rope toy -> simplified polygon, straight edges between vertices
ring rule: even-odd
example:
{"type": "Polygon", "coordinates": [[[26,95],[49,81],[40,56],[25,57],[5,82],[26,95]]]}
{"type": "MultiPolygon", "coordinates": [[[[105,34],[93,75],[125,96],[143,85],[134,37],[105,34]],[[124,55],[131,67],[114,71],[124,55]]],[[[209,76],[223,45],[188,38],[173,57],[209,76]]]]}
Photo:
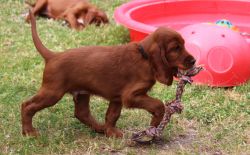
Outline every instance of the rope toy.
{"type": "Polygon", "coordinates": [[[156,127],[154,127],[152,126],[147,129],[146,130],[135,133],[132,134],[131,140],[141,144],[150,144],[154,142],[154,140],[160,139],[160,138],[162,135],[163,130],[168,123],[169,123],[171,116],[172,115],[175,113],[181,113],[183,109],[183,107],[181,103],[181,99],[184,88],[187,83],[191,84],[194,81],[190,78],[193,76],[194,76],[200,72],[204,68],[201,66],[197,66],[185,71],[181,70],[178,70],[177,76],[180,80],[178,84],[176,92],[176,96],[175,100],[165,103],[165,113],[162,120],[158,126],[156,127]]]}

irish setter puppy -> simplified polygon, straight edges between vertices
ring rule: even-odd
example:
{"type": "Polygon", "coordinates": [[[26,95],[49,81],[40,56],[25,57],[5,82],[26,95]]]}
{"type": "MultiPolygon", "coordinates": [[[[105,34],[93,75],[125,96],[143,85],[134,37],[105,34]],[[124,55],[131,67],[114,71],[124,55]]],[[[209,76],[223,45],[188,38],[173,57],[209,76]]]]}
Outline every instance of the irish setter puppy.
{"type": "MultiPolygon", "coordinates": [[[[92,4],[91,4],[86,0],[37,0],[35,4],[31,4],[27,2],[31,7],[32,5],[32,13],[35,15],[45,16],[46,17],[56,19],[60,19],[64,20],[68,23],[71,28],[79,30],[83,29],[86,26],[90,24],[94,24],[98,26],[102,23],[109,23],[108,18],[106,14],[101,10],[92,4]]],[[[26,16],[26,21],[29,22],[30,20],[30,15],[26,16]]]]}
{"type": "Polygon", "coordinates": [[[180,34],[173,30],[167,28],[161,27],[141,41],[118,46],[91,46],[69,49],[64,52],[55,53],[45,47],[39,38],[36,29],[36,23],[33,14],[31,14],[31,27],[33,40],[36,48],[45,61],[45,66],[41,88],[32,98],[24,102],[21,109],[22,125],[22,133],[25,135],[30,135],[34,136],[38,135],[38,131],[32,126],[32,118],[37,112],[43,109],[54,105],[67,93],[72,94],[75,106],[75,117],[88,126],[97,132],[104,133],[109,137],[123,137],[122,131],[116,128],[116,122],[120,115],[122,107],[144,109],[153,115],[151,122],[151,126],[157,126],[162,119],[164,112],[164,105],[160,100],[150,97],[147,93],[157,81],[167,85],[171,85],[175,74],[178,68],[185,70],[193,67],[195,60],[186,50],[184,46],[184,41],[180,34]],[[109,106],[106,115],[104,124],[98,123],[91,114],[89,108],[90,95],[97,95],[109,100],[109,106]]]}

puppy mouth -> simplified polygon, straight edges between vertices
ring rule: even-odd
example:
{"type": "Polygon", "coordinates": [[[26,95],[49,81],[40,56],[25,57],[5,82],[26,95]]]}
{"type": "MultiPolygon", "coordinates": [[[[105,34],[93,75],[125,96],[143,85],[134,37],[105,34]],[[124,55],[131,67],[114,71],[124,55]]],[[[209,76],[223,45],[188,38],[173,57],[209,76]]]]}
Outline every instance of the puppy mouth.
{"type": "Polygon", "coordinates": [[[194,67],[195,65],[194,64],[190,65],[191,64],[184,64],[186,65],[180,64],[182,65],[178,65],[177,68],[176,66],[177,70],[184,70],[182,71],[187,70],[194,67]]]}
{"type": "MultiPolygon", "coordinates": [[[[189,77],[197,75],[200,71],[205,70],[204,67],[204,65],[193,65],[193,67],[186,70],[178,70],[177,77],[180,77],[178,78],[185,76],[189,77]]],[[[188,82],[193,82],[191,81],[190,81],[188,82]]]]}
{"type": "Polygon", "coordinates": [[[196,65],[196,60],[194,59],[190,59],[192,60],[186,61],[182,64],[178,65],[178,69],[181,70],[188,70],[194,68],[196,65]]]}
{"type": "Polygon", "coordinates": [[[195,66],[196,62],[196,59],[193,58],[193,56],[189,56],[185,58],[183,62],[183,66],[184,65],[186,69],[189,69],[195,66]]]}
{"type": "Polygon", "coordinates": [[[192,67],[184,69],[178,68],[177,74],[178,73],[180,73],[184,75],[191,70],[192,70],[196,67],[195,66],[194,64],[192,67]]]}
{"type": "Polygon", "coordinates": [[[185,67],[185,66],[181,64],[181,65],[176,66],[172,68],[173,75],[176,76],[177,76],[177,75],[180,71],[183,72],[184,72],[189,69],[193,67],[185,67]]]}
{"type": "Polygon", "coordinates": [[[196,66],[195,64],[193,65],[189,65],[185,66],[181,65],[177,67],[174,67],[173,71],[174,69],[174,73],[175,77],[178,73],[184,74],[183,75],[190,71],[191,70],[192,70],[197,67],[196,66]]]}
{"type": "Polygon", "coordinates": [[[183,60],[185,61],[181,63],[174,67],[173,68],[173,72],[175,77],[178,73],[185,73],[195,68],[196,66],[196,60],[192,57],[187,57],[187,58],[183,60]]]}

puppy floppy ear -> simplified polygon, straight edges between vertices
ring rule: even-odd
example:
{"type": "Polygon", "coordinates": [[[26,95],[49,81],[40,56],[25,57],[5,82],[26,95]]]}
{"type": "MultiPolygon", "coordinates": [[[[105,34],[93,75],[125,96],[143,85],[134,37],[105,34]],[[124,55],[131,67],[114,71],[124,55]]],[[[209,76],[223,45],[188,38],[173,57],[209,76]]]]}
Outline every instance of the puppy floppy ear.
{"type": "Polygon", "coordinates": [[[168,85],[171,85],[173,81],[173,70],[165,63],[168,63],[163,61],[167,61],[165,57],[166,49],[168,47],[164,47],[159,44],[155,43],[152,47],[151,45],[152,56],[152,59],[154,68],[154,72],[156,80],[160,82],[161,83],[168,85]],[[165,58],[162,58],[163,57],[165,58]]]}

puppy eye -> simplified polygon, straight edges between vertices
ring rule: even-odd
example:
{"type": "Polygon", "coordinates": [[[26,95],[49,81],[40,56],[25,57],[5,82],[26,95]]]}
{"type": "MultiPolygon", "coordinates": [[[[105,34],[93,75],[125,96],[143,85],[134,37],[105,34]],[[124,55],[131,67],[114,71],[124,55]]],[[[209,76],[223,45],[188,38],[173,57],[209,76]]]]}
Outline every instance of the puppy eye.
{"type": "Polygon", "coordinates": [[[182,50],[182,47],[179,45],[177,45],[177,46],[173,48],[173,52],[174,51],[178,52],[182,50]]]}

